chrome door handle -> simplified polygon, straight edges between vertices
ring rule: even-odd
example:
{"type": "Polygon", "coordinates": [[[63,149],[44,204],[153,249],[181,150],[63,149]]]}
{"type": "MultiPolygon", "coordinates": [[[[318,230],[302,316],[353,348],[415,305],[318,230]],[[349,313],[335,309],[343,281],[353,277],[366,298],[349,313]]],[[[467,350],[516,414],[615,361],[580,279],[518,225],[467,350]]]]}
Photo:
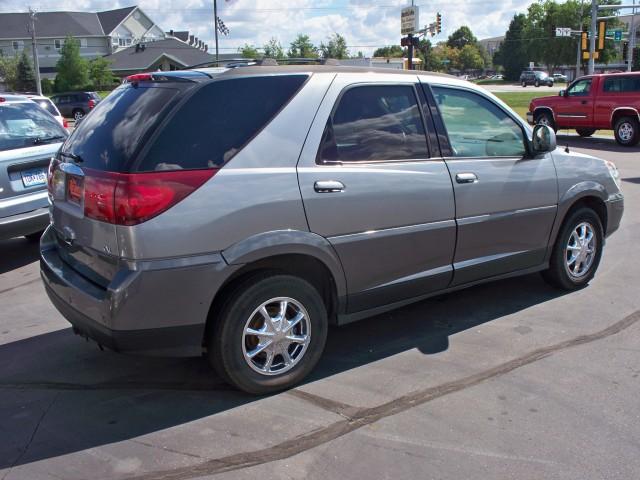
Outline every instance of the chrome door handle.
{"type": "Polygon", "coordinates": [[[345,185],[342,182],[333,180],[328,180],[326,181],[316,181],[314,184],[314,190],[319,193],[334,193],[341,192],[345,189],[345,185]]]}
{"type": "Polygon", "coordinates": [[[458,175],[457,173],[455,178],[457,183],[462,184],[471,183],[475,183],[479,180],[478,179],[477,175],[473,173],[459,173],[458,175]]]}

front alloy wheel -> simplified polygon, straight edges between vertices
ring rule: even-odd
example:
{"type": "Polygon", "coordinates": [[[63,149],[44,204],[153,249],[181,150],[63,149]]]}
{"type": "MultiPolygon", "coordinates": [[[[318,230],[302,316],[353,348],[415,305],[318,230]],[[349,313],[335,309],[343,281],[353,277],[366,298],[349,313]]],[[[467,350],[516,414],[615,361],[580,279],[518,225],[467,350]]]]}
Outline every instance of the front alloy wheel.
{"type": "Polygon", "coordinates": [[[565,267],[568,273],[572,278],[579,279],[583,277],[588,272],[592,265],[595,258],[597,247],[597,238],[595,234],[594,228],[589,222],[580,222],[573,230],[569,237],[565,250],[565,267]]]}

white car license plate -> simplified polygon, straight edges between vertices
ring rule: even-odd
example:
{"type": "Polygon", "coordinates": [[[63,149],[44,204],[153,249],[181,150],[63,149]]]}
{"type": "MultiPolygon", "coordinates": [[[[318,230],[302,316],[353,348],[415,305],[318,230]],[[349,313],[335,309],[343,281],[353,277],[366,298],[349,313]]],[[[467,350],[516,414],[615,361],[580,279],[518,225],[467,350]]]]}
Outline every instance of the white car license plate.
{"type": "Polygon", "coordinates": [[[27,187],[45,185],[47,181],[47,176],[45,168],[39,168],[23,171],[21,173],[22,181],[24,186],[27,187]]]}

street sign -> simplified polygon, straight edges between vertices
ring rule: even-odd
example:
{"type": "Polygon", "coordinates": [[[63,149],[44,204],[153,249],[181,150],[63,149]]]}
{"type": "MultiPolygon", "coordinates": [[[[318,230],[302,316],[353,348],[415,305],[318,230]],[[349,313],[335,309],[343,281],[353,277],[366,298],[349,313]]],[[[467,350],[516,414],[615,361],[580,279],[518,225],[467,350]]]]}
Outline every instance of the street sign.
{"type": "Polygon", "coordinates": [[[558,37],[570,37],[572,29],[570,28],[560,27],[555,29],[555,36],[558,37]]]}
{"type": "Polygon", "coordinates": [[[419,30],[419,6],[409,6],[411,7],[406,7],[401,10],[401,35],[413,34],[419,30]]]}

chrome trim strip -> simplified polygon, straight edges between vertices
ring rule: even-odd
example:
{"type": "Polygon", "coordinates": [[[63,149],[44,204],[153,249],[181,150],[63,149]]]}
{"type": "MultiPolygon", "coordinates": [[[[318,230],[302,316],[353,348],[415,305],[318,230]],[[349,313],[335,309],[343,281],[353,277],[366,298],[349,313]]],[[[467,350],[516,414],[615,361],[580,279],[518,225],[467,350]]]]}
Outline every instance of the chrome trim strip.
{"type": "Polygon", "coordinates": [[[513,256],[525,253],[528,251],[515,251],[517,252],[512,252],[490,255],[488,256],[475,258],[458,262],[453,264],[454,270],[457,270],[474,266],[494,261],[513,256]]]}
{"type": "Polygon", "coordinates": [[[457,219],[459,225],[469,225],[490,220],[494,220],[515,215],[524,215],[541,211],[550,210],[556,210],[558,206],[554,205],[549,206],[545,206],[528,208],[502,212],[465,217],[457,219]]]}
{"type": "Polygon", "coordinates": [[[589,116],[585,115],[567,114],[558,114],[557,117],[568,118],[586,118],[589,116]]]}
{"type": "Polygon", "coordinates": [[[388,236],[409,234],[415,232],[420,232],[451,227],[455,227],[455,220],[454,219],[406,226],[394,227],[377,230],[372,230],[341,235],[330,237],[327,238],[331,243],[338,244],[347,243],[369,239],[375,236],[376,239],[382,238],[388,236]]]}
{"type": "Polygon", "coordinates": [[[399,278],[383,284],[376,285],[372,287],[366,289],[359,293],[366,292],[377,289],[391,286],[425,278],[440,274],[451,272],[453,268],[451,264],[419,272],[414,274],[399,278]]]}

